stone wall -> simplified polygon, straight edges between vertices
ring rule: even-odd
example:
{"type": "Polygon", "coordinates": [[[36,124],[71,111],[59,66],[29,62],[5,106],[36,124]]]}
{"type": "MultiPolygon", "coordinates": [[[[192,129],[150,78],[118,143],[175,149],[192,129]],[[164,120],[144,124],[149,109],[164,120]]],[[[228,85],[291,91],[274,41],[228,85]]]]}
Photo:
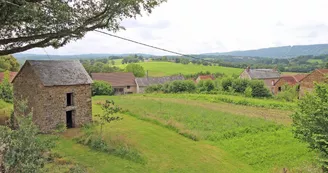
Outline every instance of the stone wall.
{"type": "Polygon", "coordinates": [[[131,93],[137,93],[137,86],[130,86],[129,90],[127,87],[128,86],[123,86],[121,87],[113,87],[113,89],[118,89],[122,88],[123,89],[123,93],[119,93],[118,91],[113,94],[117,95],[131,93]]]}
{"type": "Polygon", "coordinates": [[[315,82],[317,82],[319,83],[324,81],[325,80],[325,76],[317,70],[314,71],[303,79],[300,83],[300,90],[299,95],[300,93],[300,97],[304,96],[306,92],[312,92],[314,89],[315,82]]]}
{"type": "Polygon", "coordinates": [[[74,127],[79,127],[84,124],[90,122],[92,119],[92,117],[91,84],[84,85],[62,86],[44,87],[41,82],[27,63],[20,73],[16,78],[13,83],[14,89],[14,107],[15,115],[19,114],[17,107],[18,100],[25,99],[28,101],[29,110],[32,110],[33,114],[33,122],[38,125],[41,131],[46,133],[56,128],[57,124],[62,123],[66,123],[66,111],[73,111],[73,123],[74,127]],[[73,93],[73,106],[67,106],[66,95],[68,93],[73,93]]]}

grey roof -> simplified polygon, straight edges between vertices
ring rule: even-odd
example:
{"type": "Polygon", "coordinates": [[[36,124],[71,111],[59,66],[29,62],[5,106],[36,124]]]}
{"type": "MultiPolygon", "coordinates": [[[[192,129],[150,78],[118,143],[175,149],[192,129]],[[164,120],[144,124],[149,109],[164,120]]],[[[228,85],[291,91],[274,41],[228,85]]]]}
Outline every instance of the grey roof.
{"type": "Polygon", "coordinates": [[[249,69],[248,73],[252,79],[271,79],[278,78],[280,77],[280,73],[278,71],[271,69],[249,69]]]}
{"type": "Polygon", "coordinates": [[[82,64],[77,60],[28,60],[24,63],[28,63],[32,66],[31,67],[36,74],[40,79],[44,86],[57,86],[74,85],[89,84],[93,83],[92,79],[91,78],[84,68],[82,64]]]}
{"type": "Polygon", "coordinates": [[[142,87],[144,86],[148,86],[158,84],[162,84],[173,81],[178,80],[184,80],[184,77],[182,76],[168,76],[164,77],[150,77],[140,78],[136,78],[136,81],[137,85],[142,87]]]}

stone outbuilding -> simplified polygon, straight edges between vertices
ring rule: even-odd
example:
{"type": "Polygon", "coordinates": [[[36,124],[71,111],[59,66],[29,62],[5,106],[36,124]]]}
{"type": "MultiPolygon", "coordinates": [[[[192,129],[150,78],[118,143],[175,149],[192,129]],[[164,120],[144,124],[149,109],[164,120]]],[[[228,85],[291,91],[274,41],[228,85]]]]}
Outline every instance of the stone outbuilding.
{"type": "Polygon", "coordinates": [[[287,85],[291,87],[297,86],[297,90],[299,91],[299,82],[308,74],[297,74],[295,75],[289,75],[281,76],[278,80],[274,85],[274,94],[278,94],[280,92],[284,90],[284,86],[287,85]]]}
{"type": "Polygon", "coordinates": [[[262,80],[267,88],[268,88],[272,93],[274,89],[274,85],[280,77],[280,73],[275,69],[252,69],[249,67],[247,67],[240,75],[239,77],[243,79],[258,80],[262,80]]]}
{"type": "Polygon", "coordinates": [[[306,92],[312,92],[314,89],[315,83],[319,83],[327,81],[328,69],[317,69],[315,70],[309,74],[300,81],[300,89],[299,93],[300,97],[304,96],[306,92]]]}
{"type": "Polygon", "coordinates": [[[86,123],[91,122],[92,118],[92,111],[91,88],[92,80],[80,62],[75,60],[71,61],[32,60],[27,60],[13,80],[14,102],[14,112],[16,116],[19,112],[18,105],[19,100],[26,100],[28,105],[28,109],[33,112],[33,122],[40,128],[41,132],[47,133],[56,128],[58,124],[64,123],[68,128],[79,127],[86,123]]]}
{"type": "Polygon", "coordinates": [[[103,81],[107,82],[111,85],[114,90],[114,94],[117,95],[131,94],[136,93],[137,89],[136,85],[135,78],[134,74],[130,72],[114,72],[112,73],[91,73],[91,77],[95,80],[103,81]]]}

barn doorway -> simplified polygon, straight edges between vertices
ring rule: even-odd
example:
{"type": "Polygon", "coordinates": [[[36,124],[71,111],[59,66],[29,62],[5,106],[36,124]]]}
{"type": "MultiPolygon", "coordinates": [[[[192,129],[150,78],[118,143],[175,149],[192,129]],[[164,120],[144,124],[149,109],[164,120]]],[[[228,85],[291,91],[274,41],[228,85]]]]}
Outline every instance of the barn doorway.
{"type": "Polygon", "coordinates": [[[73,128],[74,127],[73,122],[73,111],[67,111],[66,114],[66,127],[69,128],[73,128]]]}

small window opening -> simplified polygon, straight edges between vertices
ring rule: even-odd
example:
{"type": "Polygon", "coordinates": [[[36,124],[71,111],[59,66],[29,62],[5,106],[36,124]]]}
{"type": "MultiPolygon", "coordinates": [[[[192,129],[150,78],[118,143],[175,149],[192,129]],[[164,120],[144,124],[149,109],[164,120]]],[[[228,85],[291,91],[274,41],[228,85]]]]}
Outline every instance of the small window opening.
{"type": "Polygon", "coordinates": [[[278,91],[280,92],[281,91],[281,87],[278,87],[278,91]]]}
{"type": "Polygon", "coordinates": [[[68,93],[65,95],[67,95],[66,99],[67,97],[66,101],[67,99],[67,106],[72,106],[73,104],[73,93],[68,93]]]}
{"type": "Polygon", "coordinates": [[[127,86],[127,89],[130,89],[130,86],[127,86]]]}

